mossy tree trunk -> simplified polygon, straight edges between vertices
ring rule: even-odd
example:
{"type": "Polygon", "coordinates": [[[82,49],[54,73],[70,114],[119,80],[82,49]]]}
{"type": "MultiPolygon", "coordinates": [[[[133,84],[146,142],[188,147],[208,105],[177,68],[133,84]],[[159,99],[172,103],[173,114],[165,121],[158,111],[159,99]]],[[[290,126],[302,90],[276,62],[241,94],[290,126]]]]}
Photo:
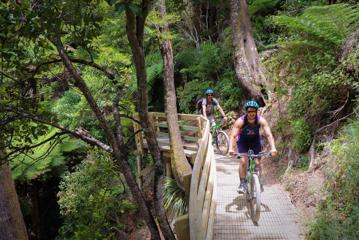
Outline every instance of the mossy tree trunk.
{"type": "Polygon", "coordinates": [[[155,177],[154,182],[155,212],[163,235],[167,240],[176,239],[169,224],[164,209],[163,190],[164,176],[164,168],[161,154],[154,129],[150,125],[148,110],[147,83],[147,78],[145,64],[144,43],[144,29],[146,18],[153,2],[149,0],[144,0],[141,5],[142,14],[135,15],[127,4],[126,9],[126,29],[127,37],[129,41],[132,53],[133,60],[135,65],[137,81],[137,86],[138,90],[137,94],[138,102],[137,106],[141,124],[151,154],[155,161],[155,177]]]}
{"type": "MultiPolygon", "coordinates": [[[[173,55],[172,42],[168,39],[163,39],[160,47],[163,60],[164,68],[164,74],[163,78],[165,90],[165,108],[170,138],[170,141],[172,153],[171,165],[172,171],[174,175],[179,186],[184,190],[189,190],[189,182],[185,182],[185,178],[183,177],[190,175],[192,170],[190,165],[187,160],[185,155],[178,122],[178,117],[176,101],[176,96],[174,80],[174,74],[173,55]]],[[[166,14],[166,6],[164,0],[160,0],[160,13],[163,18],[166,14]]],[[[166,24],[160,28],[161,33],[169,32],[168,25],[166,24]]]]}
{"type": "Polygon", "coordinates": [[[230,0],[230,13],[232,33],[232,42],[234,49],[234,63],[236,76],[240,84],[244,91],[247,98],[259,98],[261,95],[261,90],[265,88],[268,84],[265,78],[264,71],[260,65],[260,60],[254,40],[252,30],[251,23],[246,0],[230,0]]]}

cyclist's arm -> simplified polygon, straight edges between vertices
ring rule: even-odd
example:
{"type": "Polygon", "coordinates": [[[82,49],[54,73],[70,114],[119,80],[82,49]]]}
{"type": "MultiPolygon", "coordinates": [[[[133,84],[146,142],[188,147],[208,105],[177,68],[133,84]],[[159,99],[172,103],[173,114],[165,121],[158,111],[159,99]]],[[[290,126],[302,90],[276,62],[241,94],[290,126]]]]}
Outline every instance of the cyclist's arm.
{"type": "Polygon", "coordinates": [[[268,122],[262,117],[261,117],[259,121],[260,125],[262,126],[266,137],[269,143],[271,149],[270,151],[273,157],[274,156],[275,156],[277,152],[275,145],[274,138],[271,132],[268,122]]]}
{"type": "Polygon", "coordinates": [[[202,102],[202,114],[207,120],[207,101],[204,99],[202,102]]]}
{"type": "Polygon", "coordinates": [[[217,99],[215,97],[213,100],[215,103],[219,111],[224,119],[224,120],[228,120],[227,119],[226,115],[219,103],[217,99]]]}
{"type": "Polygon", "coordinates": [[[223,118],[226,119],[227,118],[221,106],[218,104],[218,109],[220,112],[223,118]]]}
{"type": "Polygon", "coordinates": [[[242,119],[240,118],[238,118],[235,122],[232,129],[230,137],[229,152],[231,154],[235,153],[234,152],[234,148],[236,139],[244,123],[242,119]]]}

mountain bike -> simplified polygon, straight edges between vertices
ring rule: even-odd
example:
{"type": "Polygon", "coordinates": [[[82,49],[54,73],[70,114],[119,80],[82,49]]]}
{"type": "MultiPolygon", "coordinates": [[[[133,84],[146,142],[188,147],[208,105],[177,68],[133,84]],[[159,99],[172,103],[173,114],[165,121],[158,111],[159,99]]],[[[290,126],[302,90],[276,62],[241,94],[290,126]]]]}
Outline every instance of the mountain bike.
{"type": "Polygon", "coordinates": [[[228,153],[229,149],[229,137],[226,132],[222,130],[222,126],[224,122],[223,120],[220,122],[214,122],[214,123],[211,127],[211,132],[213,140],[213,142],[216,146],[217,150],[223,155],[225,155],[228,153]]]}
{"type": "Polygon", "coordinates": [[[257,225],[260,217],[261,203],[261,192],[260,173],[255,171],[255,159],[268,156],[271,156],[271,153],[266,152],[262,152],[258,154],[254,154],[253,150],[249,149],[248,154],[237,154],[237,159],[244,155],[248,155],[248,160],[246,164],[246,191],[245,193],[247,202],[249,206],[250,214],[252,220],[255,225],[257,225]]]}

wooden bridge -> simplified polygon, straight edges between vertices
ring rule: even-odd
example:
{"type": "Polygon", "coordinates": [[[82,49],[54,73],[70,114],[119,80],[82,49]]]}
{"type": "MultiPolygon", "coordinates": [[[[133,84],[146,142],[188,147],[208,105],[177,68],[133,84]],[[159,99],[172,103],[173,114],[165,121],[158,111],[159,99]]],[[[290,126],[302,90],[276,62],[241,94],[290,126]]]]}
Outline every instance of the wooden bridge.
{"type": "MultiPolygon", "coordinates": [[[[302,239],[294,210],[286,193],[277,186],[266,186],[266,190],[263,195],[263,209],[259,226],[254,226],[251,222],[245,200],[235,191],[239,183],[238,174],[238,162],[232,158],[215,154],[212,144],[209,122],[200,115],[178,114],[179,124],[185,152],[187,159],[192,167],[192,174],[186,177],[190,187],[185,190],[188,197],[188,214],[176,218],[175,229],[178,240],[227,239],[302,239]]],[[[167,176],[171,176],[171,150],[165,113],[152,112],[150,116],[150,124],[156,132],[158,141],[165,163],[167,176]]],[[[141,158],[137,158],[138,183],[141,187],[142,180],[151,170],[151,166],[143,168],[141,158]]],[[[137,151],[142,154],[147,150],[147,144],[142,134],[136,134],[137,151]]],[[[141,127],[135,122],[133,130],[138,131],[141,127]]]]}

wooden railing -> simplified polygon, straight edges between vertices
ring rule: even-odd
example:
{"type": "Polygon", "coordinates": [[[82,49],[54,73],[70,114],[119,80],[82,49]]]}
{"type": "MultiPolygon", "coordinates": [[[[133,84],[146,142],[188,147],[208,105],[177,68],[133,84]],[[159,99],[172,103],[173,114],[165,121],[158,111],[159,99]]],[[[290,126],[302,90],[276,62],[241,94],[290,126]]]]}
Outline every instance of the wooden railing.
{"type": "MultiPolygon", "coordinates": [[[[209,122],[203,116],[187,114],[178,114],[181,135],[184,142],[185,153],[189,161],[193,167],[192,174],[189,174],[187,181],[190,181],[189,189],[186,189],[189,200],[189,213],[185,215],[181,216],[176,219],[176,232],[178,240],[185,240],[189,239],[193,240],[212,239],[216,204],[216,167],[209,122]]],[[[168,134],[168,128],[165,113],[151,112],[150,117],[151,126],[156,131],[158,142],[163,155],[164,155],[167,175],[170,175],[170,165],[168,161],[170,161],[171,152],[168,134]]],[[[143,153],[147,146],[142,134],[136,134],[136,143],[139,153],[143,153]]],[[[143,175],[147,170],[141,170],[141,166],[138,162],[139,176],[143,175]]],[[[140,129],[139,125],[135,124],[134,129],[136,131],[140,129]]],[[[138,114],[134,117],[138,120],[138,114]]]]}
{"type": "Polygon", "coordinates": [[[192,172],[190,192],[189,207],[190,240],[212,239],[216,205],[216,165],[215,158],[210,131],[209,121],[201,117],[200,117],[204,127],[202,131],[202,135],[192,172]]]}

